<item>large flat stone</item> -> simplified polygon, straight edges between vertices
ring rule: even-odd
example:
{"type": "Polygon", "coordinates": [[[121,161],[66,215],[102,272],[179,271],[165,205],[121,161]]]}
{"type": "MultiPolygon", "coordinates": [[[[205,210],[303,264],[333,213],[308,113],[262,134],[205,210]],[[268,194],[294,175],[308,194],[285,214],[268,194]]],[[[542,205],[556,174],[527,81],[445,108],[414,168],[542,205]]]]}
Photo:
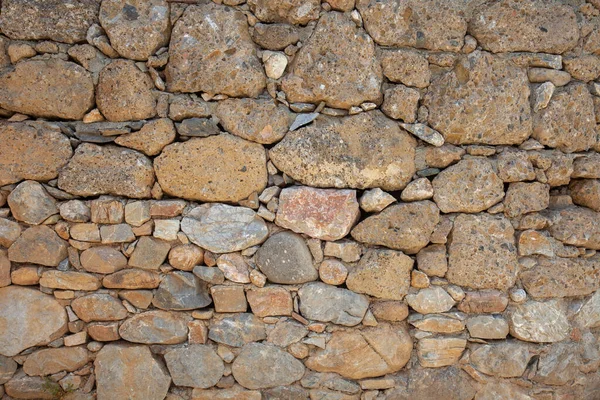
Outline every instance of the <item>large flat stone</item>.
{"type": "Polygon", "coordinates": [[[30,227],[24,231],[18,239],[12,244],[8,250],[8,256],[11,261],[22,263],[31,263],[54,267],[58,266],[61,261],[67,258],[67,242],[62,239],[51,229],[44,225],[30,227]]]}
{"type": "Polygon", "coordinates": [[[509,322],[510,332],[513,337],[523,341],[543,343],[548,342],[558,342],[568,338],[571,328],[567,316],[565,304],[559,299],[544,302],[530,301],[517,306],[509,312],[509,322]]]}
{"type": "Polygon", "coordinates": [[[185,342],[188,337],[188,322],[193,319],[185,314],[158,310],[156,311],[149,311],[138,314],[128,319],[120,325],[119,332],[121,338],[130,342],[148,344],[176,344],[185,342]]]}
{"type": "Polygon", "coordinates": [[[184,348],[175,348],[169,351],[165,355],[165,360],[174,384],[178,386],[185,386],[197,388],[208,388],[215,385],[223,375],[224,369],[224,365],[222,360],[211,347],[197,344],[184,348]]]}
{"type": "Polygon", "coordinates": [[[312,282],[304,285],[298,292],[300,303],[300,312],[306,318],[318,321],[327,322],[348,326],[355,326],[361,322],[367,310],[369,302],[365,296],[357,294],[349,290],[329,285],[319,282],[312,282]]]}

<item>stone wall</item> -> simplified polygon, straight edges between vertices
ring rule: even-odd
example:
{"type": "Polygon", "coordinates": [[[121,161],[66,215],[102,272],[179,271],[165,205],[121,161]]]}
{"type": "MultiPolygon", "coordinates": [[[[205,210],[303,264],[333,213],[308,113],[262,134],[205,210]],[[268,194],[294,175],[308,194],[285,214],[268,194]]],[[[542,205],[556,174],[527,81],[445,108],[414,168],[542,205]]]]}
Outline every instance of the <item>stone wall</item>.
{"type": "Polygon", "coordinates": [[[600,165],[600,80],[600,6],[599,0],[268,0],[2,0],[0,16],[0,399],[127,400],[283,399],[340,400],[600,400],[600,165]]]}

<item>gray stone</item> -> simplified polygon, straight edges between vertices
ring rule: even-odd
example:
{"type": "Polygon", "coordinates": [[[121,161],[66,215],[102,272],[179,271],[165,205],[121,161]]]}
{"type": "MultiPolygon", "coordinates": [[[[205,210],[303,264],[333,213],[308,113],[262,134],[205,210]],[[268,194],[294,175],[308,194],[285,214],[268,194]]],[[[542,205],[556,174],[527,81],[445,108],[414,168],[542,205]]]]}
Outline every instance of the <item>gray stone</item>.
{"type": "Polygon", "coordinates": [[[268,280],[275,283],[290,284],[299,284],[315,280],[319,277],[316,269],[313,265],[313,260],[309,249],[305,241],[300,235],[287,231],[272,235],[261,247],[256,254],[256,264],[266,276],[268,280]]]}
{"type": "Polygon", "coordinates": [[[130,342],[149,344],[176,344],[185,342],[188,337],[188,322],[193,319],[185,314],[156,310],[158,311],[149,311],[135,315],[121,324],[119,331],[121,338],[130,342]]]}
{"type": "Polygon", "coordinates": [[[166,310],[190,310],[205,307],[212,303],[207,284],[201,281],[192,273],[179,271],[168,273],[163,279],[159,287],[155,293],[152,302],[155,307],[166,310]]]}
{"type": "Polygon", "coordinates": [[[185,386],[197,388],[208,388],[213,386],[223,377],[224,365],[222,360],[211,347],[203,345],[194,344],[184,348],[176,348],[169,351],[165,354],[165,360],[174,384],[178,386],[185,386]]]}
{"type": "Polygon", "coordinates": [[[300,312],[306,318],[324,322],[334,322],[332,323],[348,326],[354,326],[360,323],[365,315],[369,304],[368,300],[365,296],[357,294],[349,290],[332,286],[319,282],[312,282],[304,285],[298,292],[300,303],[300,312]]]}
{"type": "Polygon", "coordinates": [[[316,119],[320,114],[318,113],[301,113],[303,114],[298,114],[295,119],[291,126],[289,127],[289,131],[294,131],[306,125],[307,125],[316,119]]]}
{"type": "Polygon", "coordinates": [[[250,313],[241,313],[219,319],[212,320],[209,330],[208,338],[216,342],[235,347],[241,347],[248,343],[259,341],[266,339],[267,337],[264,323],[257,317],[250,313]]]}
{"type": "Polygon", "coordinates": [[[9,381],[17,370],[18,364],[11,358],[0,355],[0,384],[4,384],[9,381]]]}
{"type": "Polygon", "coordinates": [[[439,147],[443,145],[445,141],[443,136],[440,133],[426,125],[421,123],[410,124],[404,123],[398,123],[401,127],[411,133],[425,142],[433,145],[439,147]]]}
{"type": "Polygon", "coordinates": [[[511,335],[520,340],[532,342],[556,342],[564,340],[569,336],[570,330],[570,326],[564,305],[560,300],[553,300],[545,302],[530,301],[517,306],[509,312],[509,323],[511,335]]]}
{"type": "Polygon", "coordinates": [[[10,194],[7,199],[13,218],[31,225],[36,225],[40,224],[53,215],[59,212],[54,199],[47,192],[42,185],[35,181],[24,181],[17,186],[10,194]]]}

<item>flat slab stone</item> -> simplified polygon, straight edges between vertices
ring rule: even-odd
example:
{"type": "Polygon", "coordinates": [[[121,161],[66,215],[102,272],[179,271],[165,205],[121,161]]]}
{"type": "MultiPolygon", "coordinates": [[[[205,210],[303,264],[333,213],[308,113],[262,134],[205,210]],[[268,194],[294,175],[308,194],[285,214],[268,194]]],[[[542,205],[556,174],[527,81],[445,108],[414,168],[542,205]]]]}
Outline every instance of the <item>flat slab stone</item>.
{"type": "Polygon", "coordinates": [[[79,297],[73,300],[70,305],[74,313],[82,320],[86,322],[95,321],[116,321],[124,319],[128,316],[127,311],[121,302],[121,301],[109,294],[97,293],[79,297]]]}
{"type": "Polygon", "coordinates": [[[175,348],[169,351],[165,355],[165,360],[174,384],[178,386],[185,386],[197,388],[209,388],[215,385],[223,375],[224,369],[224,365],[222,360],[210,346],[196,344],[183,348],[175,348]]]}
{"type": "Polygon", "coordinates": [[[182,219],[181,226],[182,231],[188,236],[191,242],[214,253],[228,253],[243,250],[249,247],[262,243],[268,235],[268,229],[265,222],[253,210],[243,207],[236,207],[223,204],[205,204],[195,208],[182,219]]]}
{"type": "Polygon", "coordinates": [[[508,341],[490,345],[485,345],[478,348],[470,354],[470,361],[476,369],[486,374],[504,378],[517,377],[521,377],[525,371],[528,364],[533,355],[531,354],[527,345],[518,341],[508,341]]]}
{"type": "Polygon", "coordinates": [[[560,299],[545,302],[529,301],[523,304],[517,306],[509,312],[509,325],[511,335],[520,340],[539,343],[558,342],[568,338],[571,328],[567,316],[565,306],[560,299]]]}
{"type": "Polygon", "coordinates": [[[312,282],[304,285],[298,292],[300,303],[300,312],[306,318],[324,322],[334,322],[332,323],[348,326],[355,326],[361,322],[367,310],[369,303],[367,297],[355,293],[349,290],[329,285],[319,282],[312,282]]]}
{"type": "Polygon", "coordinates": [[[192,320],[190,316],[180,313],[157,310],[158,311],[149,311],[135,315],[122,323],[119,329],[119,333],[122,338],[130,342],[148,344],[176,344],[185,342],[188,337],[188,322],[192,320]]]}
{"type": "Polygon", "coordinates": [[[88,350],[84,347],[64,347],[60,348],[48,348],[37,351],[28,356],[23,365],[23,371],[30,376],[46,376],[64,371],[69,372],[75,371],[85,365],[89,360],[89,355],[88,350]]]}
{"type": "Polygon", "coordinates": [[[550,217],[550,225],[547,230],[554,238],[566,244],[596,250],[600,250],[600,213],[584,207],[570,206],[565,208],[543,212],[550,217]]]}
{"type": "Polygon", "coordinates": [[[211,321],[208,338],[216,342],[235,347],[241,347],[248,343],[263,340],[267,338],[264,322],[251,313],[241,313],[211,321]]]}

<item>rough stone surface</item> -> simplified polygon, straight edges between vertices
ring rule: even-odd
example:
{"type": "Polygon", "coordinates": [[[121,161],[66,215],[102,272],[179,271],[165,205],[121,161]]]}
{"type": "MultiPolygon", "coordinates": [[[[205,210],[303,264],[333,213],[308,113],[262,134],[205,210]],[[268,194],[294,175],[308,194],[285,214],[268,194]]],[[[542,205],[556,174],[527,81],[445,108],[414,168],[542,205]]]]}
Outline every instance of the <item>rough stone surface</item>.
{"type": "Polygon", "coordinates": [[[67,257],[67,243],[63,240],[51,229],[46,226],[43,225],[39,226],[34,226],[25,230],[17,240],[12,244],[8,250],[8,256],[11,261],[23,263],[31,263],[55,267],[67,257]]]}
{"type": "Polygon", "coordinates": [[[112,321],[125,319],[127,316],[127,311],[118,299],[108,294],[90,294],[92,295],[81,296],[71,302],[71,307],[77,316],[85,322],[96,321],[112,321]]]}
{"type": "Polygon", "coordinates": [[[368,301],[366,297],[355,293],[349,290],[335,287],[318,282],[305,284],[299,291],[298,294],[300,302],[300,312],[306,318],[324,322],[331,322],[342,325],[349,326],[353,326],[359,324],[362,320],[368,308],[368,301]]]}
{"type": "Polygon", "coordinates": [[[569,190],[574,204],[580,205],[591,209],[597,212],[600,212],[600,180],[585,179],[583,180],[574,180],[569,186],[569,190]]]}
{"type": "Polygon", "coordinates": [[[234,202],[245,199],[254,192],[261,192],[267,184],[266,155],[262,146],[228,134],[222,134],[217,136],[193,139],[183,143],[177,143],[167,146],[155,160],[154,166],[158,181],[164,192],[173,196],[181,197],[192,200],[209,201],[234,202]],[[203,169],[197,168],[197,163],[203,164],[203,169]]]}
{"type": "Polygon", "coordinates": [[[420,363],[422,367],[435,368],[451,365],[458,361],[466,346],[466,340],[461,338],[445,337],[437,337],[435,338],[425,338],[418,341],[417,348],[420,363]]]}
{"type": "Polygon", "coordinates": [[[22,222],[32,225],[37,225],[43,222],[51,216],[59,212],[55,201],[47,192],[42,185],[35,181],[24,181],[13,190],[7,198],[7,201],[14,218],[22,222]]]}
{"type": "Polygon", "coordinates": [[[300,284],[318,279],[318,273],[313,264],[313,260],[310,251],[303,238],[299,235],[289,232],[282,232],[270,237],[261,247],[257,253],[256,258],[256,263],[260,269],[266,276],[268,280],[274,283],[291,284],[300,284]]]}
{"type": "Polygon", "coordinates": [[[23,371],[30,376],[44,376],[54,374],[63,371],[71,372],[76,370],[85,365],[89,360],[88,351],[82,347],[65,347],[61,348],[40,350],[28,356],[23,365],[23,371]]]}
{"type": "Polygon", "coordinates": [[[545,302],[530,301],[517,306],[509,315],[509,323],[511,335],[520,340],[532,342],[555,342],[564,340],[568,337],[570,330],[570,326],[563,303],[559,300],[552,300],[545,302]]]}
{"type": "Polygon", "coordinates": [[[148,311],[134,316],[128,319],[120,326],[119,331],[120,336],[125,340],[136,343],[153,344],[178,344],[186,341],[188,332],[187,323],[192,319],[185,314],[173,313],[158,310],[156,311],[148,311]]]}
{"type": "Polygon", "coordinates": [[[202,282],[191,273],[176,271],[165,276],[155,294],[152,303],[157,308],[169,310],[188,310],[207,307],[212,301],[208,293],[208,289],[206,284],[202,282]]]}
{"type": "Polygon", "coordinates": [[[507,341],[507,342],[490,345],[485,345],[480,347],[471,354],[470,361],[476,369],[486,374],[505,378],[518,377],[522,376],[532,356],[527,345],[517,341],[507,341]]]}
{"type": "Polygon", "coordinates": [[[453,298],[442,288],[438,286],[435,286],[430,288],[422,289],[416,294],[411,294],[406,297],[407,304],[416,311],[422,314],[439,313],[449,311],[454,306],[455,302],[453,298]]]}
{"type": "Polygon", "coordinates": [[[149,156],[154,156],[159,154],[165,146],[173,142],[176,137],[176,133],[174,125],[172,121],[166,118],[162,118],[150,122],[146,124],[138,131],[119,136],[115,140],[116,144],[136,150],[140,151],[149,156]]]}
{"type": "Polygon", "coordinates": [[[282,2],[266,0],[251,0],[247,3],[258,19],[264,22],[286,22],[292,24],[299,24],[304,25],[311,21],[318,18],[320,6],[318,1],[314,0],[305,1],[297,0],[291,0],[282,2]]]}
{"type": "Polygon", "coordinates": [[[547,231],[555,238],[565,244],[584,247],[590,249],[600,250],[600,214],[584,207],[571,206],[549,212],[551,219],[550,225],[547,231]]]}
{"type": "Polygon", "coordinates": [[[215,385],[223,375],[224,369],[224,365],[222,360],[211,347],[202,345],[192,345],[187,348],[176,348],[166,353],[165,358],[166,364],[175,385],[180,386],[185,386],[197,388],[209,388],[215,385]]]}
{"type": "Polygon", "coordinates": [[[385,190],[396,190],[404,188],[415,172],[414,159],[416,141],[377,110],[353,116],[341,118],[320,117],[311,125],[287,134],[284,139],[269,152],[270,158],[278,168],[295,179],[307,185],[322,187],[356,188],[361,189],[379,187],[385,190]]]}
{"type": "Polygon", "coordinates": [[[267,337],[264,323],[257,317],[250,313],[241,313],[215,321],[210,325],[208,337],[213,341],[235,347],[243,347],[245,344],[258,341],[263,340],[267,337]]]}
{"type": "Polygon", "coordinates": [[[84,251],[80,255],[80,261],[82,266],[86,271],[94,273],[110,274],[127,267],[127,258],[119,251],[113,247],[105,246],[99,246],[97,247],[93,247],[84,251]]]}

